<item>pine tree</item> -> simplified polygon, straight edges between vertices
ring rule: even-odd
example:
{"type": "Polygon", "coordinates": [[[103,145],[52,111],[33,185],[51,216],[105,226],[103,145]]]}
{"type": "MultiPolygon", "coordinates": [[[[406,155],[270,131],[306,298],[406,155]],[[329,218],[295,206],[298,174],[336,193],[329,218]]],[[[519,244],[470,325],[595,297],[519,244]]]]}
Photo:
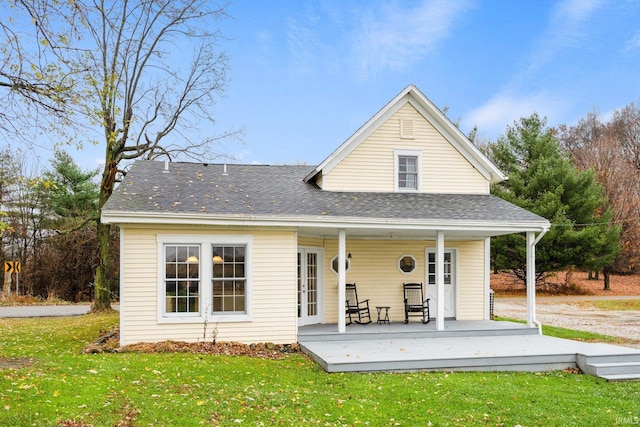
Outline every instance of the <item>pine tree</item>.
{"type": "MultiPolygon", "coordinates": [[[[546,119],[541,119],[536,113],[515,123],[513,127],[508,127],[506,134],[488,148],[493,161],[507,174],[509,179],[492,187],[492,193],[548,219],[553,226],[536,247],[536,262],[537,280],[549,273],[572,267],[597,271],[605,268],[611,264],[619,248],[620,227],[612,224],[613,213],[606,205],[603,189],[596,179],[595,173],[592,169],[581,171],[574,166],[570,157],[562,151],[554,130],[546,127],[546,119]]],[[[492,259],[496,270],[510,269],[524,281],[526,269],[526,250],[524,235],[508,235],[494,238],[492,242],[492,259]]]]}

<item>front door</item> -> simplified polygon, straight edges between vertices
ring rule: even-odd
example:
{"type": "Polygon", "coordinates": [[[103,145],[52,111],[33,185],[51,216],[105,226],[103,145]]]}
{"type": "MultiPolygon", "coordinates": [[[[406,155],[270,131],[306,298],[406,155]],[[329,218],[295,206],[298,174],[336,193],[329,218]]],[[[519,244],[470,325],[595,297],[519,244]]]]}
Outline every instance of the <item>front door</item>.
{"type": "MultiPolygon", "coordinates": [[[[448,249],[444,251],[444,318],[456,319],[456,309],[455,305],[456,295],[455,251],[448,249]]],[[[436,256],[435,249],[427,249],[427,276],[426,280],[427,286],[427,298],[430,298],[430,316],[434,319],[437,315],[437,298],[436,275],[436,256]]]]}
{"type": "Polygon", "coordinates": [[[322,250],[318,248],[299,248],[297,256],[297,300],[298,326],[321,323],[322,319],[322,305],[323,297],[322,286],[324,281],[323,276],[323,263],[322,250]]]}

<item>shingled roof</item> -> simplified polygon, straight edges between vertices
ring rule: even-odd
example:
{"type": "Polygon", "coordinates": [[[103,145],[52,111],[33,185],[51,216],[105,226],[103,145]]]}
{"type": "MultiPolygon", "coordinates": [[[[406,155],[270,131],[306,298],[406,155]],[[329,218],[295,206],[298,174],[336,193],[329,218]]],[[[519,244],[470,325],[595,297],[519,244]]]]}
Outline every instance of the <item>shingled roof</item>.
{"type": "Polygon", "coordinates": [[[414,193],[340,192],[323,191],[314,184],[303,180],[314,168],[310,166],[288,165],[278,166],[260,165],[169,163],[166,171],[164,162],[136,161],[103,208],[103,218],[108,222],[116,222],[128,217],[175,217],[230,219],[263,219],[318,221],[327,223],[344,221],[357,222],[374,221],[378,223],[398,224],[425,223],[443,224],[449,222],[464,225],[492,224],[538,229],[548,227],[548,220],[490,194],[436,194],[414,193]]]}

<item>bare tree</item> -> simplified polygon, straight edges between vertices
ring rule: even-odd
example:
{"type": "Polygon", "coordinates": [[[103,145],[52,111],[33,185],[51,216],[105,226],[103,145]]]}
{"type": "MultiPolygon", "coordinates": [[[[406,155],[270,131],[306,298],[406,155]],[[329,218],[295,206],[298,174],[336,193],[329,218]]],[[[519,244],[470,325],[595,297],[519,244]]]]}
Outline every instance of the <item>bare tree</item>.
{"type": "Polygon", "coordinates": [[[633,102],[619,110],[614,111],[612,122],[618,140],[625,155],[639,171],[640,169],[640,107],[633,102]]]}
{"type": "Polygon", "coordinates": [[[38,127],[41,132],[54,128],[65,129],[71,122],[69,107],[73,104],[73,80],[63,62],[59,61],[58,54],[60,50],[45,39],[39,38],[37,26],[31,23],[31,18],[21,2],[6,1],[0,4],[4,18],[0,23],[0,97],[0,131],[12,139],[24,140],[27,136],[25,129],[38,127]]]}
{"type": "MultiPolygon", "coordinates": [[[[58,50],[61,39],[65,44],[59,55],[70,75],[74,76],[75,102],[88,123],[99,129],[101,136],[95,140],[105,146],[105,163],[101,178],[99,204],[100,210],[113,191],[115,183],[128,161],[139,158],[153,159],[163,155],[173,160],[176,156],[209,159],[215,157],[215,143],[230,134],[198,136],[197,128],[215,123],[212,108],[225,86],[227,58],[218,48],[221,37],[218,27],[219,20],[226,17],[226,6],[216,7],[208,0],[145,0],[112,2],[103,0],[64,2],[48,0],[21,3],[32,17],[40,36],[58,50]]],[[[96,272],[94,310],[110,308],[111,292],[109,267],[110,251],[110,226],[98,223],[99,263],[96,272]]]]}
{"type": "Polygon", "coordinates": [[[621,225],[621,234],[620,239],[621,249],[612,265],[604,271],[605,279],[605,289],[608,289],[610,269],[622,273],[632,273],[640,269],[640,178],[640,171],[637,165],[640,160],[640,138],[638,138],[636,144],[632,143],[634,130],[638,125],[627,114],[630,108],[614,112],[614,122],[606,122],[595,112],[589,113],[575,125],[571,127],[561,126],[560,135],[563,145],[572,155],[577,167],[584,169],[594,169],[600,182],[603,186],[610,206],[614,213],[613,222],[621,225]]]}

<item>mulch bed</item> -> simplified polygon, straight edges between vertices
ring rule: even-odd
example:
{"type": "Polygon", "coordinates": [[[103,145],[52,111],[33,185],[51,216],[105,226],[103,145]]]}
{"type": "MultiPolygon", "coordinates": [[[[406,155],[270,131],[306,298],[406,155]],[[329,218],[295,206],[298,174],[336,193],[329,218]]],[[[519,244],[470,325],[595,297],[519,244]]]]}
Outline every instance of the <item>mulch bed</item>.
{"type": "Polygon", "coordinates": [[[245,356],[266,359],[281,359],[290,354],[302,354],[299,344],[276,344],[268,342],[264,343],[246,344],[235,342],[195,342],[165,341],[154,343],[140,343],[119,347],[119,328],[109,331],[103,332],[98,339],[84,348],[83,353],[123,352],[136,353],[174,353],[179,352],[184,353],[218,355],[245,356]]]}

